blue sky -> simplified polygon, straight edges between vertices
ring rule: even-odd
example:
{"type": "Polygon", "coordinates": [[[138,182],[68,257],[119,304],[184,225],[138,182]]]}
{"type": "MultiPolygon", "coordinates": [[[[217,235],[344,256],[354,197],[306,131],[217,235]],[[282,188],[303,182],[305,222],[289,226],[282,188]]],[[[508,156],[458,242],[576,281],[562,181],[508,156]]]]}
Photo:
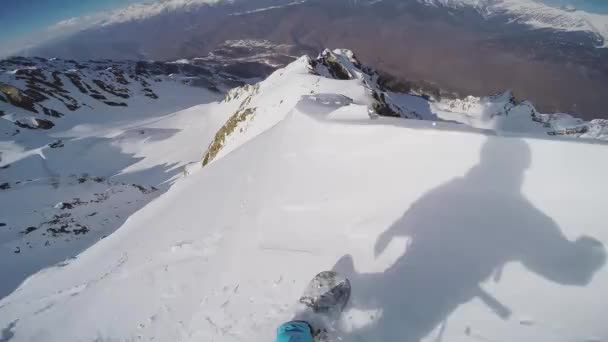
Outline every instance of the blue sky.
{"type": "Polygon", "coordinates": [[[2,30],[0,30],[0,43],[20,37],[28,35],[44,29],[62,20],[101,11],[123,7],[133,3],[144,2],[143,0],[0,0],[0,23],[2,23],[2,30]]]}

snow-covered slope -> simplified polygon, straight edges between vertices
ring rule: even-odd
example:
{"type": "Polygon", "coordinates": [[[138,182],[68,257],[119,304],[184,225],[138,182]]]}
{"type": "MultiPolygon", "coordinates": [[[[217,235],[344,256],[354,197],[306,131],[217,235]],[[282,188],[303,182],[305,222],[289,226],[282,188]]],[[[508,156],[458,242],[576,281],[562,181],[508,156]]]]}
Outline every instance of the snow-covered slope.
{"type": "Polygon", "coordinates": [[[114,231],[133,213],[168,189],[169,185],[186,170],[188,164],[198,164],[203,148],[189,141],[211,138],[226,119],[223,112],[215,112],[216,103],[222,96],[220,89],[243,83],[240,79],[206,66],[178,63],[96,61],[82,62],[58,60],[14,58],[0,62],[0,204],[0,271],[3,275],[0,284],[0,298],[8,295],[26,278],[39,270],[74,256],[114,231]]]}
{"type": "MultiPolygon", "coordinates": [[[[525,24],[535,28],[544,28],[565,31],[571,31],[588,32],[596,36],[601,46],[607,47],[608,41],[608,16],[604,14],[592,13],[577,9],[571,6],[563,7],[553,6],[538,0],[416,0],[422,3],[436,6],[461,7],[472,7],[487,17],[502,15],[509,16],[513,21],[525,24]]],[[[102,27],[153,18],[160,15],[176,11],[185,12],[204,7],[219,5],[243,5],[243,1],[209,0],[169,0],[164,1],[136,4],[114,11],[106,12],[91,16],[77,17],[62,21],[51,27],[49,31],[71,32],[98,27],[102,27]]],[[[307,1],[280,0],[278,1],[258,1],[258,5],[240,12],[231,13],[233,15],[248,14],[305,3],[307,1]]],[[[377,3],[382,1],[354,1],[353,4],[366,5],[377,3]]]]}
{"type": "Polygon", "coordinates": [[[531,103],[526,101],[518,103],[510,91],[498,95],[481,98],[471,97],[453,100],[443,99],[438,101],[426,95],[397,93],[386,89],[379,75],[372,69],[361,64],[351,50],[326,50],[315,59],[304,56],[283,69],[276,72],[264,81],[254,86],[247,86],[230,91],[224,101],[237,104],[239,108],[218,133],[203,158],[203,164],[207,164],[216,157],[227,153],[281,121],[290,114],[294,107],[324,115],[330,112],[344,113],[345,106],[365,108],[371,118],[386,116],[437,122],[445,121],[462,123],[468,127],[498,132],[525,135],[564,136],[603,140],[608,139],[608,122],[604,120],[583,121],[566,114],[543,114],[538,112],[531,103]],[[324,104],[319,108],[316,104],[324,104]]]}
{"type": "Polygon", "coordinates": [[[179,106],[186,105],[175,97],[192,91],[189,86],[202,87],[218,93],[228,88],[245,83],[238,77],[204,66],[181,62],[175,63],[120,61],[95,61],[79,62],[72,60],[16,57],[0,61],[0,113],[3,120],[2,131],[3,135],[18,135],[22,130],[51,129],[65,117],[74,118],[74,113],[80,116],[102,111],[113,111],[112,107],[137,107],[143,105],[153,106],[159,102],[174,102],[179,106]],[[14,123],[13,127],[6,122],[14,123]]]}
{"type": "MultiPolygon", "coordinates": [[[[96,12],[65,19],[43,29],[35,30],[28,34],[9,39],[0,46],[0,57],[18,55],[75,58],[102,58],[123,59],[127,58],[146,59],[165,59],[191,55],[187,53],[189,47],[193,47],[199,52],[219,43],[216,38],[223,35],[218,33],[200,42],[196,33],[204,32],[208,29],[214,30],[215,25],[221,25],[226,18],[294,6],[307,1],[274,0],[151,0],[116,4],[112,10],[96,12]],[[157,51],[164,48],[170,49],[172,53],[162,54],[157,51]],[[91,51],[79,51],[84,48],[91,51]],[[204,42],[203,46],[196,46],[204,42]]],[[[229,36],[225,39],[260,38],[260,35],[245,35],[229,36]]]]}
{"type": "MultiPolygon", "coordinates": [[[[608,140],[608,120],[596,119],[587,122],[564,113],[543,114],[537,111],[531,102],[526,101],[518,102],[510,91],[499,94],[481,98],[470,96],[463,99],[443,100],[430,105],[431,111],[442,119],[456,121],[474,127],[502,132],[541,134],[575,137],[590,139],[608,140]]],[[[410,102],[417,100],[409,97],[410,102]]]]}
{"type": "Polygon", "coordinates": [[[251,70],[252,63],[269,66],[276,54],[266,55],[264,45],[257,44],[260,53],[248,59],[236,58],[230,49],[235,46],[252,47],[251,42],[233,43],[207,57],[170,63],[96,61],[85,62],[16,58],[2,62],[2,95],[0,105],[3,139],[0,143],[0,197],[10,204],[3,207],[0,217],[3,230],[0,236],[5,257],[1,268],[7,279],[0,287],[0,294],[7,295],[26,277],[40,269],[72,256],[118,228],[128,216],[164,192],[177,176],[198,169],[202,153],[202,165],[206,165],[238,148],[288,117],[296,109],[322,117],[331,112],[349,119],[350,108],[361,108],[373,119],[383,116],[464,123],[460,130],[470,127],[526,135],[547,134],[606,139],[606,122],[597,120],[587,123],[564,114],[539,114],[527,101],[518,105],[509,92],[495,97],[436,101],[428,97],[392,92],[386,89],[380,75],[359,62],[350,50],[325,51],[316,59],[304,57],[276,72],[263,82],[230,90],[222,103],[217,103],[221,90],[232,84],[241,84],[246,80],[225,71],[248,74],[245,69],[224,67],[245,65],[251,70]]]}
{"type": "MultiPolygon", "coordinates": [[[[203,104],[171,114],[78,126],[63,134],[82,134],[68,141],[69,154],[45,147],[39,150],[12,147],[14,160],[6,171],[24,174],[38,163],[53,171],[85,168],[104,171],[59,184],[63,197],[54,195],[51,183],[31,183],[2,192],[2,216],[20,224],[37,215],[69,213],[77,220],[94,218],[88,229],[102,231],[102,223],[122,225],[114,234],[107,236],[76,257],[36,272],[0,301],[0,330],[5,341],[273,341],[276,326],[292,317],[299,294],[312,276],[321,270],[335,268],[352,278],[353,298],[335,331],[342,341],[602,341],[608,337],[603,317],[608,285],[605,246],[608,241],[602,200],[608,188],[603,178],[608,171],[608,149],[585,139],[560,139],[528,131],[503,137],[502,125],[494,133],[439,119],[441,115],[482,122],[492,113],[508,121],[517,106],[508,93],[498,97],[434,103],[417,96],[393,93],[381,87],[374,72],[359,64],[350,50],[336,50],[312,59],[304,56],[258,84],[231,90],[220,103],[205,89],[203,104]],[[156,191],[149,186],[172,179],[191,161],[196,161],[171,188],[156,191]],[[402,116],[434,118],[426,121],[376,115],[382,104],[399,111],[402,116]],[[88,187],[93,195],[67,201],[74,186],[88,187]],[[42,214],[24,211],[19,198],[36,199],[31,208],[42,214]],[[98,193],[109,197],[104,205],[94,202],[98,193]],[[131,213],[129,205],[142,209],[127,218],[121,210],[131,213]],[[105,139],[105,145],[92,143],[89,138],[105,139]],[[150,191],[159,193],[150,204],[150,191]],[[199,159],[205,148],[204,168],[199,159]],[[112,145],[121,152],[105,150],[112,145]],[[96,176],[110,176],[98,182],[96,176]]],[[[12,236],[3,246],[3,269],[34,258],[26,242],[42,244],[54,234],[44,225],[20,236],[3,230],[1,237],[12,236]],[[18,254],[8,246],[24,243],[18,254]]],[[[14,282],[23,270],[15,268],[8,279],[14,282]]],[[[543,127],[529,117],[527,124],[543,127]]],[[[60,238],[52,246],[68,244],[60,238]]]]}
{"type": "Polygon", "coordinates": [[[578,10],[572,6],[564,7],[558,7],[549,5],[538,0],[417,0],[430,5],[439,5],[453,7],[472,7],[485,17],[490,18],[494,16],[509,16],[513,22],[525,24],[533,28],[575,32],[587,32],[594,35],[597,38],[599,47],[608,47],[608,14],[590,13],[582,10],[578,10]]]}

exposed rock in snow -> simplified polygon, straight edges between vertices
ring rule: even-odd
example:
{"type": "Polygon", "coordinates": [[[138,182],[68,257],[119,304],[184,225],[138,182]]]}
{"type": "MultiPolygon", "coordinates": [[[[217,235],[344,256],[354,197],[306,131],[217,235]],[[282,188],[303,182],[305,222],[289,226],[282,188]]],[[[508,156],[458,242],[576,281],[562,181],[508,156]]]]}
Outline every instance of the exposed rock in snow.
{"type": "Polygon", "coordinates": [[[197,110],[186,110],[193,106],[218,101],[229,83],[243,84],[240,78],[224,73],[215,73],[213,66],[177,66],[171,63],[100,61],[75,62],[58,59],[14,58],[0,61],[0,157],[0,218],[6,226],[0,232],[0,271],[4,275],[0,287],[0,297],[7,295],[29,275],[73,256],[114,232],[130,215],[167,190],[170,184],[181,175],[182,168],[200,158],[200,146],[186,147],[191,133],[203,139],[207,128],[209,140],[225,120],[220,114],[200,116],[197,110]],[[193,86],[196,80],[208,80],[207,87],[193,86]],[[181,138],[184,146],[172,145],[181,138]]]}
{"type": "Polygon", "coordinates": [[[352,51],[343,49],[333,51],[327,50],[323,51],[315,60],[311,62],[314,71],[321,76],[343,80],[349,80],[356,79],[361,81],[371,94],[374,100],[371,106],[374,114],[386,116],[409,118],[421,118],[414,112],[409,112],[400,107],[390,98],[390,94],[380,85],[379,74],[373,69],[361,64],[352,51]]]}
{"type": "Polygon", "coordinates": [[[278,70],[266,80],[254,86],[246,86],[232,90],[225,96],[225,101],[238,103],[239,108],[218,134],[203,156],[203,164],[207,165],[218,155],[224,154],[223,149],[230,151],[260,132],[269,128],[289,115],[290,105],[295,103],[299,106],[308,106],[312,101],[325,104],[338,103],[333,109],[350,105],[363,105],[367,107],[370,117],[384,116],[426,120],[459,122],[471,127],[511,133],[557,135],[597,139],[606,139],[604,120],[584,121],[565,114],[541,114],[527,101],[518,102],[511,91],[482,98],[470,96],[463,99],[449,99],[437,100],[433,97],[398,93],[386,89],[384,80],[375,70],[360,63],[352,51],[343,49],[333,50],[325,50],[315,59],[305,56],[283,69],[278,70]]]}

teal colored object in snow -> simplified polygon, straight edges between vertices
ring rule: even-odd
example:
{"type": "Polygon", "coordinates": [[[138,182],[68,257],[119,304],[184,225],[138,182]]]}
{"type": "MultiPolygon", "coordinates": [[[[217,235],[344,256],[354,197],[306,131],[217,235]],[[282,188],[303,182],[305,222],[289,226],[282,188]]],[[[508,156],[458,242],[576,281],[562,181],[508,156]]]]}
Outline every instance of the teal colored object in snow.
{"type": "Polygon", "coordinates": [[[279,327],[277,331],[277,337],[276,342],[312,342],[313,340],[310,327],[306,322],[298,321],[294,321],[283,324],[279,327]]]}

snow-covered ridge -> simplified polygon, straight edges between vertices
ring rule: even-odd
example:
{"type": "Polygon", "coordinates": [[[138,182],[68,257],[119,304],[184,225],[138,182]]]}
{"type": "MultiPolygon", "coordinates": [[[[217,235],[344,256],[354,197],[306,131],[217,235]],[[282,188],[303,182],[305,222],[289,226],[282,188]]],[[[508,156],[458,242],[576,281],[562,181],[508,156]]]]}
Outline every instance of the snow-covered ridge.
{"type": "Polygon", "coordinates": [[[299,107],[307,107],[317,103],[337,108],[352,105],[365,107],[370,118],[380,116],[420,119],[432,119],[436,117],[431,114],[427,115],[404,107],[396,100],[390,92],[381,86],[379,74],[373,69],[361,64],[351,50],[338,49],[333,51],[325,50],[315,60],[305,55],[282,69],[278,69],[270,77],[254,86],[246,86],[229,91],[224,101],[228,103],[235,103],[238,107],[207,149],[203,158],[203,164],[206,165],[216,158],[226,154],[281,121],[299,107]]]}
{"type": "Polygon", "coordinates": [[[372,68],[362,65],[351,50],[337,50],[333,51],[325,50],[317,59],[311,62],[314,67],[315,72],[325,77],[340,79],[359,79],[373,98],[370,108],[370,112],[382,116],[392,116],[410,119],[433,120],[450,120],[460,122],[475,128],[491,129],[498,131],[526,133],[536,133],[552,135],[567,135],[577,137],[603,140],[608,139],[607,120],[598,119],[587,122],[564,113],[547,114],[538,112],[530,101],[518,101],[510,90],[493,96],[479,97],[469,96],[463,99],[444,99],[438,100],[426,95],[422,96],[396,93],[386,89],[380,75],[372,68]],[[428,108],[419,108],[425,103],[428,108]]]}
{"type": "Polygon", "coordinates": [[[186,10],[208,5],[214,5],[220,3],[230,3],[234,0],[167,0],[163,1],[155,1],[130,5],[126,7],[111,11],[102,12],[92,15],[72,18],[60,21],[50,28],[50,30],[63,30],[74,29],[81,30],[97,26],[105,26],[153,17],[169,11],[186,10]]]}
{"type": "Polygon", "coordinates": [[[370,94],[373,100],[370,107],[370,114],[377,115],[407,118],[418,119],[431,119],[428,117],[424,117],[419,113],[401,107],[399,103],[392,99],[392,95],[382,84],[381,77],[376,70],[362,64],[356,57],[353,51],[345,49],[340,49],[332,51],[326,49],[314,60],[310,62],[313,73],[329,78],[344,80],[359,80],[368,93],[370,94]]]}
{"type": "Polygon", "coordinates": [[[608,15],[604,14],[591,13],[581,10],[577,10],[570,7],[557,7],[548,5],[537,0],[419,0],[420,2],[436,6],[438,5],[452,7],[472,7],[485,17],[490,17],[498,15],[505,15],[511,18],[512,21],[524,24],[534,28],[561,30],[559,31],[587,32],[592,34],[596,37],[599,47],[608,47],[608,15]]]}
{"type": "Polygon", "coordinates": [[[373,69],[362,64],[351,50],[339,49],[333,51],[325,50],[315,59],[305,56],[287,66],[274,72],[270,77],[254,86],[247,86],[231,90],[225,97],[226,103],[234,103],[238,108],[218,133],[203,155],[203,164],[207,165],[216,158],[226,154],[282,121],[295,110],[309,107],[314,103],[324,105],[334,109],[351,106],[365,106],[370,118],[383,116],[439,122],[444,121],[457,122],[472,128],[528,135],[549,136],[557,135],[590,139],[608,140],[608,120],[585,121],[563,113],[548,114],[540,113],[529,101],[517,101],[510,90],[493,96],[481,97],[468,96],[462,99],[436,99],[429,95],[397,93],[386,88],[382,77],[373,69]]]}
{"type": "Polygon", "coordinates": [[[0,297],[7,295],[29,275],[71,257],[112,233],[132,214],[166,191],[174,181],[186,172],[189,164],[198,162],[201,150],[198,144],[189,144],[195,134],[197,140],[212,136],[225,120],[220,113],[213,112],[214,103],[220,100],[225,90],[244,83],[240,77],[216,68],[218,63],[193,61],[186,63],[100,60],[86,61],[34,58],[12,58],[0,61],[0,203],[0,269],[4,276],[0,288],[0,297]],[[201,117],[201,111],[212,113],[201,117]]]}
{"type": "Polygon", "coordinates": [[[493,130],[501,132],[544,134],[552,136],[568,136],[589,139],[608,140],[608,120],[602,119],[595,119],[588,122],[565,113],[555,113],[547,114],[538,112],[532,103],[528,101],[518,102],[511,91],[507,91],[493,96],[481,97],[469,96],[463,99],[447,100],[442,100],[432,105],[437,112],[438,117],[463,123],[474,127],[493,130]]]}
{"type": "Polygon", "coordinates": [[[239,16],[257,13],[272,10],[279,9],[292,6],[300,5],[305,3],[309,0],[298,0],[296,1],[290,2],[285,4],[266,7],[247,11],[243,12],[233,13],[230,15],[235,16],[239,16]]]}

